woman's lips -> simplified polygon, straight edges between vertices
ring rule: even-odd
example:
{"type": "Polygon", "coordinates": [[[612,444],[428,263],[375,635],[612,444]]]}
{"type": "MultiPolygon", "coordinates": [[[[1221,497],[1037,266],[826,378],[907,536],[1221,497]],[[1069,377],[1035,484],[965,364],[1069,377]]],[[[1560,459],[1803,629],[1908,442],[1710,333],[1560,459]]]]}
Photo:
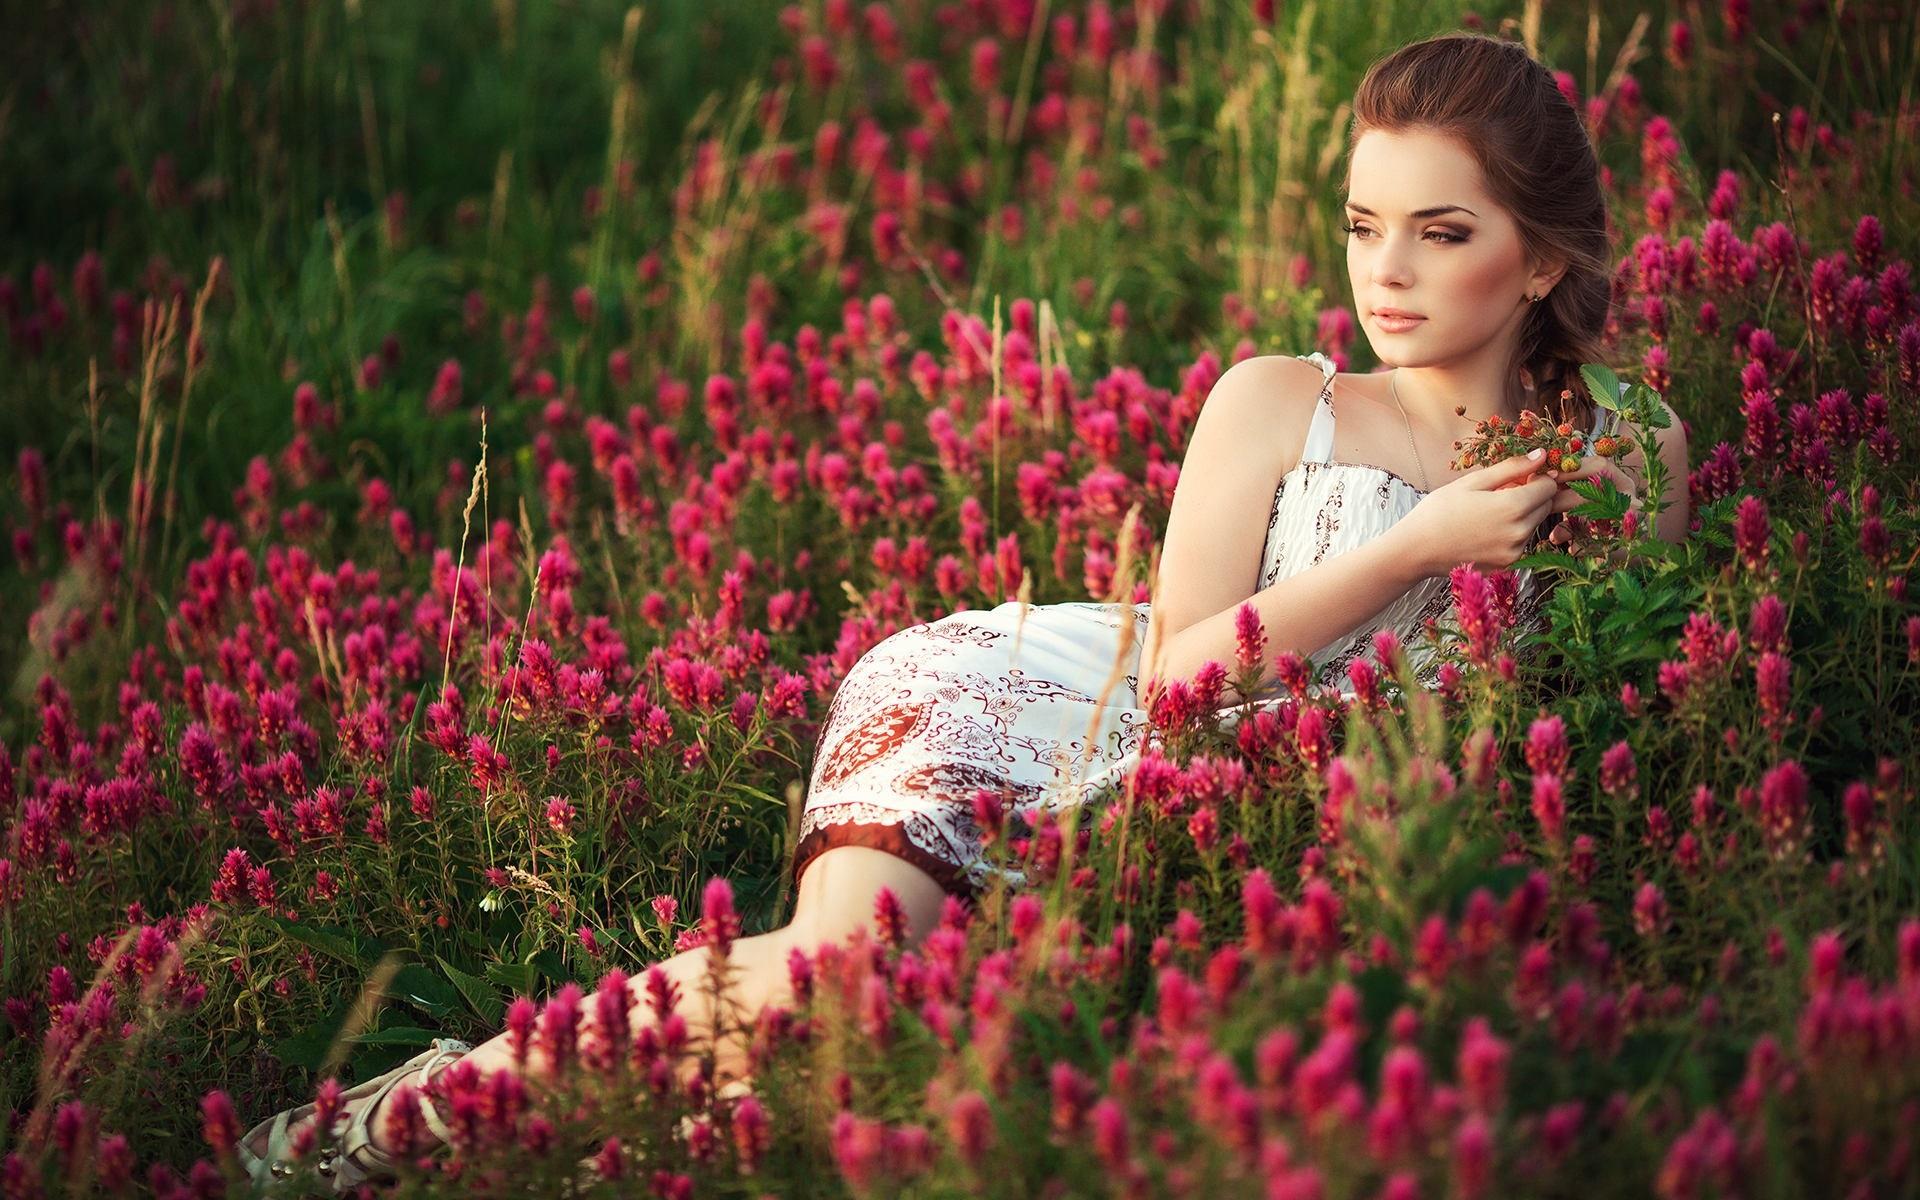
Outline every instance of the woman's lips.
{"type": "Polygon", "coordinates": [[[1376,324],[1384,333],[1402,333],[1412,330],[1426,318],[1388,315],[1375,312],[1373,316],[1376,324]]]}

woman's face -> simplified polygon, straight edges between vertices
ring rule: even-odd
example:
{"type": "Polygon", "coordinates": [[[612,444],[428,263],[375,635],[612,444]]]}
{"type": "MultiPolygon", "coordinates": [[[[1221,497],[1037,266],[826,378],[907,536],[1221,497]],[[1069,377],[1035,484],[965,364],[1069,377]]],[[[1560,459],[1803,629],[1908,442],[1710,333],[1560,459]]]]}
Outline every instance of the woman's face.
{"type": "Polygon", "coordinates": [[[1465,358],[1504,338],[1510,348],[1530,305],[1524,296],[1544,292],[1559,275],[1552,271],[1536,272],[1523,249],[1517,224],[1484,190],[1478,164],[1455,140],[1433,132],[1369,130],[1354,144],[1345,209],[1349,274],[1359,320],[1380,362],[1395,366],[1433,365],[1465,358]],[[1395,320],[1390,310],[1401,310],[1419,319],[1395,320]]]}

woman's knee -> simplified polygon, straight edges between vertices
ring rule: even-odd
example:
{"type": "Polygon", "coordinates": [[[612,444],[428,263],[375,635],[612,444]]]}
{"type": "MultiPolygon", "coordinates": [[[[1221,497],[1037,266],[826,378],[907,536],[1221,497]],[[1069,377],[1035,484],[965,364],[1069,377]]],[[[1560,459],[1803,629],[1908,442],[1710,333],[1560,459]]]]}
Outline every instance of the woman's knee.
{"type": "Polygon", "coordinates": [[[907,916],[909,942],[916,942],[937,924],[947,893],[931,874],[895,854],[863,846],[838,846],[817,856],[801,876],[791,928],[804,946],[846,939],[857,929],[873,929],[876,896],[883,887],[892,890],[907,916]]]}

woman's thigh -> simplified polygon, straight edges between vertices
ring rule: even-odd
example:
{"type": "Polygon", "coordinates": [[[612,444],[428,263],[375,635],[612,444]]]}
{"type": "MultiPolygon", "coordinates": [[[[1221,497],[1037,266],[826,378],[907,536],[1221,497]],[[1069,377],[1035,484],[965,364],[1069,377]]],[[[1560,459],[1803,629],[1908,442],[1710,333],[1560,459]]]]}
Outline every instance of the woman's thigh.
{"type": "Polygon", "coordinates": [[[936,925],[947,893],[931,875],[896,855],[864,846],[837,846],[822,853],[810,863],[800,879],[791,931],[801,945],[815,945],[825,941],[842,941],[862,927],[872,931],[875,898],[882,887],[891,888],[908,917],[910,943],[915,943],[936,925]]]}

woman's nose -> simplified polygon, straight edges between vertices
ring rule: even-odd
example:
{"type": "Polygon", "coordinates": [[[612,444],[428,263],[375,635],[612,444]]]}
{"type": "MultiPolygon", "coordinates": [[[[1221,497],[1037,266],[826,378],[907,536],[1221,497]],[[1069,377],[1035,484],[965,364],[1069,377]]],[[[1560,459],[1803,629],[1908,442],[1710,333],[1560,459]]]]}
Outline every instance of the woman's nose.
{"type": "Polygon", "coordinates": [[[1388,245],[1382,247],[1375,253],[1371,267],[1371,278],[1374,283],[1383,285],[1408,282],[1407,254],[1401,247],[1388,245]]]}
{"type": "Polygon", "coordinates": [[[1409,282],[1409,274],[1400,266],[1377,266],[1372,273],[1372,283],[1383,288],[1392,287],[1405,287],[1409,282]]]}

